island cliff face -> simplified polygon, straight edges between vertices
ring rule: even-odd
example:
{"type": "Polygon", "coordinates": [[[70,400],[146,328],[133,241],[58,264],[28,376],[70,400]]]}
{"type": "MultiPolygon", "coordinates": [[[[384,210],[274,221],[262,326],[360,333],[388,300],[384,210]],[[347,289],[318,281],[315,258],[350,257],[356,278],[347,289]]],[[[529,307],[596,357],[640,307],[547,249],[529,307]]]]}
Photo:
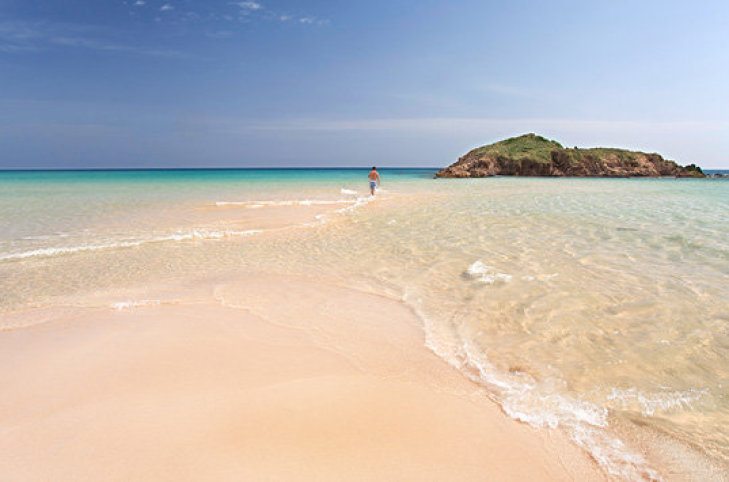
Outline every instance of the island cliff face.
{"type": "Polygon", "coordinates": [[[683,167],[654,153],[647,153],[611,148],[565,148],[557,142],[534,134],[526,134],[472,150],[453,164],[437,173],[435,177],[450,178],[474,178],[500,175],[523,176],[621,177],[705,177],[700,168],[694,165],[683,167]]]}

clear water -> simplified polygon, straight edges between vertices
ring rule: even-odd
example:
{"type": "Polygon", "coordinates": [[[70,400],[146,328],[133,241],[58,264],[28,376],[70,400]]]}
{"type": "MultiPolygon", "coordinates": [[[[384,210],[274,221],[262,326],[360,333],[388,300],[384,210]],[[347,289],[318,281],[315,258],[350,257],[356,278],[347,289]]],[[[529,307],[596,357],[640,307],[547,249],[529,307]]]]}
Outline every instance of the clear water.
{"type": "Polygon", "coordinates": [[[468,376],[489,387],[508,415],[539,427],[562,427],[610,472],[626,479],[652,478],[658,469],[642,458],[637,431],[676,440],[720,465],[729,463],[729,184],[726,180],[496,178],[477,180],[434,180],[430,170],[384,170],[382,191],[374,202],[367,203],[365,170],[259,170],[255,171],[175,171],[84,173],[0,173],[0,306],[7,312],[30,306],[79,303],[99,290],[234,271],[327,274],[350,284],[400,296],[422,316],[429,347],[468,376]],[[261,219],[276,219],[280,210],[297,226],[263,225],[261,219]]]}

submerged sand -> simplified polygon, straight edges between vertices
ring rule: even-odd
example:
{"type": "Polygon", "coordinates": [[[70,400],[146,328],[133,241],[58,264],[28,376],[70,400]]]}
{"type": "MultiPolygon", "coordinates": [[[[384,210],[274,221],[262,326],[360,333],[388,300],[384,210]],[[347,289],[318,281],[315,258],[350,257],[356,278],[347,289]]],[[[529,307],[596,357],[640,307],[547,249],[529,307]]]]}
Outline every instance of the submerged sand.
{"type": "Polygon", "coordinates": [[[558,431],[537,430],[506,417],[485,391],[425,348],[421,323],[405,304],[380,294],[354,290],[327,279],[248,275],[200,282],[184,302],[128,304],[114,308],[73,308],[53,322],[3,332],[0,338],[0,475],[3,480],[572,480],[605,480],[605,476],[593,461],[558,431]]]}

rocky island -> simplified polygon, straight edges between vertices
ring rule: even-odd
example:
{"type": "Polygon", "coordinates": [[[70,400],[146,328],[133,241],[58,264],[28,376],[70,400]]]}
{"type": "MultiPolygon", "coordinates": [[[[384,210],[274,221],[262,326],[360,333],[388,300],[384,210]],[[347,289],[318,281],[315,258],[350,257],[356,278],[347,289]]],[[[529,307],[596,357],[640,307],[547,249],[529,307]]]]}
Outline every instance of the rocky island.
{"type": "Polygon", "coordinates": [[[475,178],[499,175],[522,176],[610,177],[706,177],[699,166],[692,164],[684,167],[655,153],[646,153],[614,148],[565,148],[559,143],[531,133],[474,149],[462,157],[455,163],[437,173],[435,177],[446,178],[475,178]]]}

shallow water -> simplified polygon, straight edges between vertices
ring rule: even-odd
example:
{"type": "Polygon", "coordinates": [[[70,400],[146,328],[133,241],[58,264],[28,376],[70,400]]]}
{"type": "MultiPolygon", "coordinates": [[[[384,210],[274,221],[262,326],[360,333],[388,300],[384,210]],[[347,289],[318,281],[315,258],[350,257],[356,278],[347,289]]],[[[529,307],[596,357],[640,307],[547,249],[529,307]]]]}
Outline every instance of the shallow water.
{"type": "Polygon", "coordinates": [[[720,464],[729,463],[729,218],[729,182],[722,180],[636,180],[495,178],[478,180],[432,180],[432,171],[383,171],[383,191],[370,203],[364,171],[309,170],[301,171],[204,171],[35,174],[0,174],[0,305],[7,312],[25,307],[85,304],[100,290],[138,287],[166,280],[181,280],[233,271],[326,274],[354,285],[404,298],[422,317],[429,347],[473,379],[488,386],[508,415],[536,426],[563,428],[612,474],[628,479],[657,477],[662,470],[644,458],[631,430],[667,435],[720,464]]]}

